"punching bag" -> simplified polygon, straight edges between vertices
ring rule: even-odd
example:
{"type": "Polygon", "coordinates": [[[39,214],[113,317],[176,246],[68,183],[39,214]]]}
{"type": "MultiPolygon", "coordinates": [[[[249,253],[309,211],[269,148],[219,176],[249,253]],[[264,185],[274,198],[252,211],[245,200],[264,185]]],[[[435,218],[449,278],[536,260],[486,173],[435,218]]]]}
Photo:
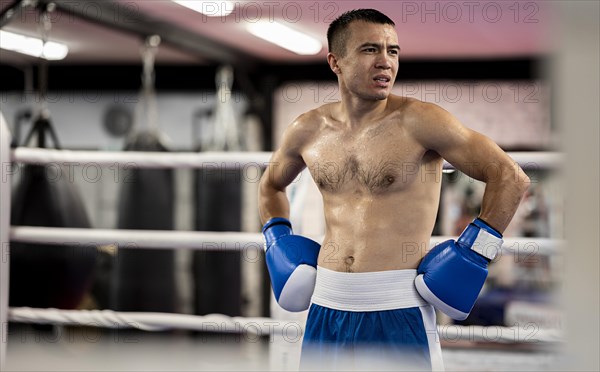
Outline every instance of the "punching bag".
{"type": "MultiPolygon", "coordinates": [[[[175,302],[176,294],[174,270],[174,253],[172,249],[145,249],[138,247],[119,249],[116,273],[116,303],[114,307],[119,311],[175,312],[175,302]]],[[[128,229],[172,230],[174,226],[174,186],[172,169],[135,169],[127,170],[120,192],[118,228],[128,229]]],[[[131,137],[125,146],[125,151],[168,151],[161,141],[158,133],[154,131],[141,131],[131,137]]]]}
{"type": "MultiPolygon", "coordinates": [[[[56,245],[10,242],[10,279],[9,302],[11,307],[25,306],[41,308],[53,307],[63,309],[76,309],[92,283],[96,256],[96,247],[79,244],[56,245]]],[[[90,228],[90,222],[77,188],[69,176],[70,169],[56,163],[45,165],[26,165],[21,168],[20,178],[13,194],[11,213],[11,224],[17,226],[29,226],[90,228]]],[[[26,143],[35,135],[40,147],[45,147],[47,133],[53,137],[55,148],[59,147],[49,119],[42,116],[35,121],[26,143]]]]}
{"type": "MultiPolygon", "coordinates": [[[[203,315],[217,313],[233,316],[241,316],[241,255],[239,251],[212,251],[195,251],[194,256],[194,267],[196,290],[196,315],[203,315]]],[[[195,225],[197,231],[241,231],[241,171],[236,169],[223,169],[219,167],[215,169],[201,169],[196,172],[195,179],[196,218],[195,225]]],[[[215,242],[215,247],[219,248],[220,244],[215,242]]]]}
{"type": "MultiPolygon", "coordinates": [[[[194,252],[195,296],[195,312],[199,315],[217,313],[233,316],[241,315],[242,298],[241,281],[241,251],[208,250],[194,252]]],[[[226,169],[221,165],[197,170],[195,176],[195,227],[197,231],[240,232],[242,225],[242,184],[243,174],[241,169],[226,169]]],[[[212,117],[202,117],[202,130],[200,134],[198,151],[241,151],[241,136],[231,100],[231,89],[233,81],[233,69],[227,65],[217,70],[216,79],[217,93],[216,106],[212,117]]],[[[215,248],[220,249],[220,242],[215,242],[215,248]]]]}

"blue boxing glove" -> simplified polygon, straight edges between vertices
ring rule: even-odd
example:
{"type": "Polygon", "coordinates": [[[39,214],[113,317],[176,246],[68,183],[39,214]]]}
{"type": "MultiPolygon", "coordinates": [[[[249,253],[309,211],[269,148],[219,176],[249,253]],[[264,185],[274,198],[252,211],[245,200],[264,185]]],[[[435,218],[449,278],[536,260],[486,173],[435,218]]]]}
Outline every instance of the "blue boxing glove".
{"type": "Polygon", "coordinates": [[[488,263],[493,260],[500,250],[503,242],[501,234],[478,217],[464,230],[457,241],[451,240],[446,241],[434,247],[422,260],[417,270],[418,275],[415,281],[416,289],[425,300],[439,310],[456,320],[463,320],[467,318],[483,286],[488,274],[488,263]]]}
{"type": "Polygon", "coordinates": [[[279,305],[285,310],[295,312],[302,311],[308,309],[315,286],[317,260],[320,248],[318,243],[310,239],[297,235],[293,235],[291,223],[288,219],[278,217],[270,219],[264,226],[262,230],[265,239],[266,261],[274,294],[279,305]]]}

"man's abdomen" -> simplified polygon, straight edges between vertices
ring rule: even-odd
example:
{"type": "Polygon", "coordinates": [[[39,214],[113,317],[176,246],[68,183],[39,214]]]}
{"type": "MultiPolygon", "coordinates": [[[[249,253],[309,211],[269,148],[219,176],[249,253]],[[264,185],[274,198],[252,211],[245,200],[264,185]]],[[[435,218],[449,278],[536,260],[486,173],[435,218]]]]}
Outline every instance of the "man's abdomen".
{"type": "Polygon", "coordinates": [[[429,242],[437,208],[431,210],[425,208],[419,212],[414,212],[408,215],[380,210],[369,215],[352,210],[344,211],[334,218],[327,218],[327,228],[325,238],[322,245],[318,264],[331,270],[349,272],[363,272],[406,269],[413,269],[417,267],[421,259],[429,248],[429,242]]]}

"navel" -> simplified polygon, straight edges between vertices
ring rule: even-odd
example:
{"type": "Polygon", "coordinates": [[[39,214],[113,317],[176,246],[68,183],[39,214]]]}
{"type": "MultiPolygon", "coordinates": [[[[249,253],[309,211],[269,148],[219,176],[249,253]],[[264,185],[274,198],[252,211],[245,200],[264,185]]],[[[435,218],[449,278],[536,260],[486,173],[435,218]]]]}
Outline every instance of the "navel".
{"type": "Polygon", "coordinates": [[[352,268],[351,267],[353,264],[355,260],[356,259],[352,256],[347,256],[344,261],[346,266],[346,272],[353,272],[352,268]]]}

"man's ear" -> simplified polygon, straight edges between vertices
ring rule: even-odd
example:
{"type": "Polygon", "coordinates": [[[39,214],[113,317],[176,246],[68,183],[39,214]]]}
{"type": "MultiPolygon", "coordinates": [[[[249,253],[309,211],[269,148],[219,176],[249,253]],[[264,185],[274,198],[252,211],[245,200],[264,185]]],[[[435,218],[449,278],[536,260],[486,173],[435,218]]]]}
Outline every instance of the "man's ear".
{"type": "Polygon", "coordinates": [[[331,53],[328,53],[327,58],[328,63],[332,71],[336,74],[340,74],[341,72],[341,70],[338,64],[338,61],[337,56],[331,53]]]}

